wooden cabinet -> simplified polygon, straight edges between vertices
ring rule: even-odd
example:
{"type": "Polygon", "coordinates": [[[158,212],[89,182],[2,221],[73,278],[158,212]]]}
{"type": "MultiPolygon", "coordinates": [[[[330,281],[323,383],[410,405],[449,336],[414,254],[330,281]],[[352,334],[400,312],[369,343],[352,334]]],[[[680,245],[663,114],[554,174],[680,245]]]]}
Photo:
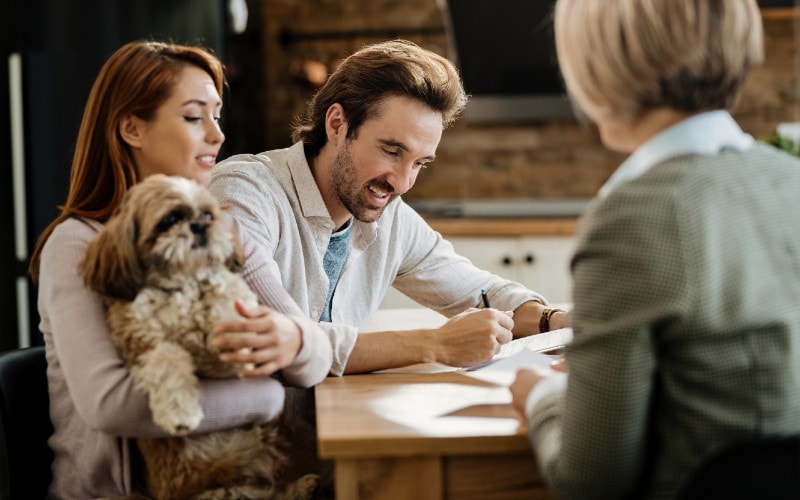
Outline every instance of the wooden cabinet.
{"type": "MultiPolygon", "coordinates": [[[[478,267],[523,284],[527,287],[542,294],[552,303],[562,304],[571,302],[571,281],[569,273],[569,263],[574,247],[574,237],[569,235],[551,235],[549,236],[510,236],[500,237],[454,236],[448,238],[453,244],[457,252],[468,258],[478,267]]],[[[412,307],[417,304],[394,289],[390,289],[381,306],[383,308],[395,308],[412,307]]]]}

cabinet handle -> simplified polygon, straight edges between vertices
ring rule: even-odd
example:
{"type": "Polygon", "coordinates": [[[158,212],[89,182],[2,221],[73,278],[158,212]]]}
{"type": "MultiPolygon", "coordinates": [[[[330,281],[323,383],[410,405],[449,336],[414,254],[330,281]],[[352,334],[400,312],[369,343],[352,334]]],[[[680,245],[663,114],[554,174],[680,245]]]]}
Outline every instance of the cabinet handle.
{"type": "Polygon", "coordinates": [[[504,256],[501,261],[504,266],[509,266],[513,264],[513,259],[509,256],[504,256]]]}
{"type": "Polygon", "coordinates": [[[527,264],[533,264],[535,261],[536,260],[534,255],[529,253],[528,255],[527,253],[524,259],[527,264]]]}

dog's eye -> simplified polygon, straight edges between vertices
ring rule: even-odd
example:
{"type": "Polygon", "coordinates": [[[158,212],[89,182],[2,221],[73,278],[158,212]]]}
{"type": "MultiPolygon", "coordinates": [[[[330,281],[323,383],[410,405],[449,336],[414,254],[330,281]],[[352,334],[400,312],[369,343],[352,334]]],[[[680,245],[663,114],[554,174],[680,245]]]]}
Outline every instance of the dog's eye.
{"type": "Polygon", "coordinates": [[[211,211],[207,210],[203,212],[202,217],[207,220],[213,220],[214,218],[213,214],[211,211]]]}
{"type": "Polygon", "coordinates": [[[178,215],[174,213],[170,213],[162,219],[158,225],[159,232],[164,232],[177,223],[181,219],[178,215]]]}

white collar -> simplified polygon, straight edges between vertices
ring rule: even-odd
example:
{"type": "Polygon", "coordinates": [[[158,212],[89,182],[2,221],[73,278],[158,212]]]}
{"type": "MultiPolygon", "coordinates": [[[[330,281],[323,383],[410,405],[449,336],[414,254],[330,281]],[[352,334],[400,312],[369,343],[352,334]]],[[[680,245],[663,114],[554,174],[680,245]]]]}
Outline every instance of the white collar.
{"type": "Polygon", "coordinates": [[[655,165],[671,157],[687,154],[712,155],[718,154],[723,148],[731,148],[741,151],[746,151],[754,145],[755,141],[751,135],[744,133],[728,112],[723,110],[715,110],[694,115],[662,131],[637,148],[631,156],[621,164],[599,191],[598,196],[604,197],[620,184],[636,178],[646,172],[655,165]]]}

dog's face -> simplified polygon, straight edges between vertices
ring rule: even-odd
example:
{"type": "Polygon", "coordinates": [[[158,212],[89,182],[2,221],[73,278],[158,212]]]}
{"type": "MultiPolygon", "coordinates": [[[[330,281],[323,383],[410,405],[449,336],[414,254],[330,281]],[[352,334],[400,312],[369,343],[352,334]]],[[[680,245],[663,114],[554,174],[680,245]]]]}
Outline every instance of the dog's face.
{"type": "Polygon", "coordinates": [[[221,218],[221,210],[218,203],[208,190],[189,179],[158,174],[148,177],[130,189],[104,229],[90,245],[83,263],[86,283],[93,289],[110,298],[131,300],[144,285],[171,287],[188,277],[195,277],[203,271],[223,266],[236,271],[243,261],[242,251],[230,227],[221,218]]]}

